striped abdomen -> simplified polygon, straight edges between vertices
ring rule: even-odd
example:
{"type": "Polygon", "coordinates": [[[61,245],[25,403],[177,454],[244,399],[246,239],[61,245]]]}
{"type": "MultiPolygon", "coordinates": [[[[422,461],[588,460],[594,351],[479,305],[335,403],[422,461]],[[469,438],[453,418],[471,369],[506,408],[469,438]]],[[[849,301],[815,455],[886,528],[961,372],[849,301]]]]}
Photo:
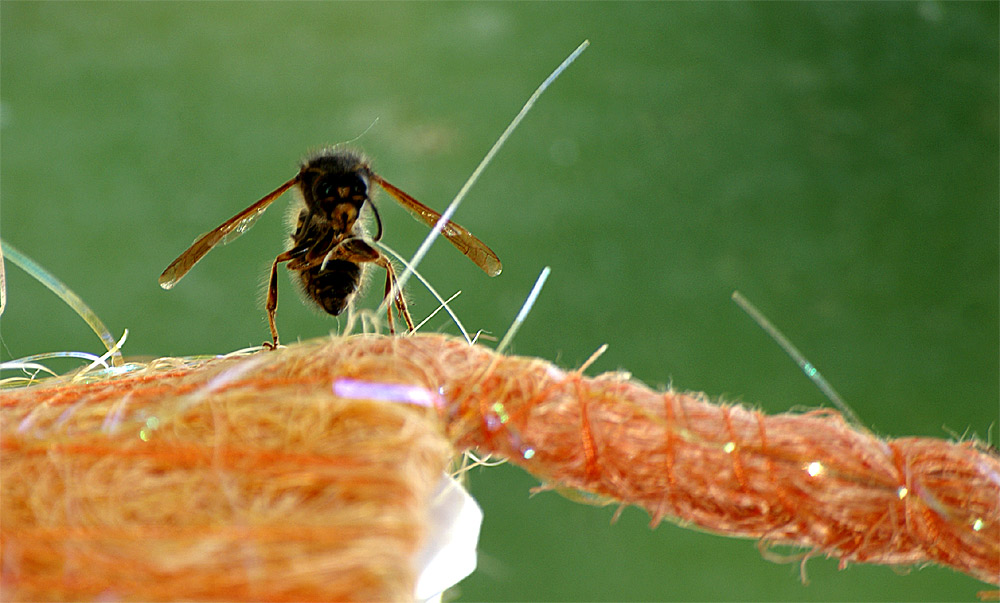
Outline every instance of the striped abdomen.
{"type": "Polygon", "coordinates": [[[349,303],[351,298],[360,286],[362,275],[362,268],[357,264],[342,260],[329,260],[324,269],[320,264],[299,272],[302,285],[306,295],[321,307],[328,313],[335,316],[341,314],[349,303]]]}

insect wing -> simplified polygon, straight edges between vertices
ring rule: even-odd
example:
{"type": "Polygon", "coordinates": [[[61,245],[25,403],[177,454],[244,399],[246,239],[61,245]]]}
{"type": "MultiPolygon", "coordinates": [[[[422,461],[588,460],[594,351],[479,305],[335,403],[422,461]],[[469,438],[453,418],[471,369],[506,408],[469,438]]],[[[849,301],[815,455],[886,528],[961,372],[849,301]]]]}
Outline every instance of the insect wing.
{"type": "MultiPolygon", "coordinates": [[[[463,227],[450,220],[442,230],[441,234],[474,263],[490,276],[496,276],[502,272],[502,265],[497,255],[484,243],[463,227]]],[[[376,174],[371,174],[373,179],[402,206],[410,212],[415,217],[432,229],[441,217],[439,213],[421,203],[400,189],[386,181],[376,174]]]]}
{"type": "Polygon", "coordinates": [[[220,242],[227,243],[245,233],[274,200],[298,182],[298,175],[252,205],[213,230],[201,236],[166,268],[160,276],[159,281],[160,286],[165,289],[170,289],[203,257],[220,242]]]}
{"type": "Polygon", "coordinates": [[[256,211],[248,215],[242,219],[225,234],[221,239],[221,244],[228,244],[240,236],[251,228],[259,217],[266,210],[266,206],[258,208],[256,211]]]}

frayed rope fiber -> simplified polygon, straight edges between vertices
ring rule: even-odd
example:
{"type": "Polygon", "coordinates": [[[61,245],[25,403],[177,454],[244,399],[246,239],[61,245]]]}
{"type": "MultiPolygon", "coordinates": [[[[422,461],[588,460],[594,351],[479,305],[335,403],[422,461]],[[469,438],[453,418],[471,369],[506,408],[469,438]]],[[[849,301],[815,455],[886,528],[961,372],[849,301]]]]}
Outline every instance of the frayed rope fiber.
{"type": "Polygon", "coordinates": [[[1000,584],[1000,457],[981,444],[924,438],[882,439],[849,425],[833,410],[767,415],[741,406],[712,403],[699,394],[654,391],[617,373],[590,378],[537,359],[505,356],[443,335],[400,337],[358,336],[308,342],[269,352],[197,362],[160,360],[141,372],[87,383],[48,383],[0,393],[2,582],[5,599],[399,600],[413,597],[413,559],[426,529],[426,500],[454,452],[472,448],[507,457],[552,487],[569,488],[647,509],[655,524],[665,518],[725,535],[754,538],[765,544],[788,544],[848,562],[898,565],[937,563],[993,584],[1000,584]]]}

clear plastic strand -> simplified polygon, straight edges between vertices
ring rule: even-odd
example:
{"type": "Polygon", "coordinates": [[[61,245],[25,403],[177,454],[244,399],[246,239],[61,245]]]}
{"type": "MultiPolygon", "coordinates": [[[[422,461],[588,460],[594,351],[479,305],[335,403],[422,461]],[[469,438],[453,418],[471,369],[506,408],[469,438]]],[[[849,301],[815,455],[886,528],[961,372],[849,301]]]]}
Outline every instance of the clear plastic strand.
{"type": "Polygon", "coordinates": [[[861,427],[864,426],[860,419],[813,364],[776,328],[756,307],[739,292],[735,290],[731,297],[796,363],[803,372],[854,426],[861,427]]]}
{"type": "Polygon", "coordinates": [[[511,343],[533,307],[551,271],[550,266],[545,266],[539,275],[529,294],[510,327],[500,342],[497,347],[497,353],[503,353],[511,343]]]}
{"type": "Polygon", "coordinates": [[[397,292],[403,289],[413,271],[420,263],[434,241],[451,219],[459,206],[485,169],[490,163],[542,94],[589,45],[589,40],[584,40],[536,89],[484,157],[465,183],[414,254],[410,261],[410,265],[402,272],[392,290],[379,307],[380,313],[397,292]]]}
{"type": "MultiPolygon", "coordinates": [[[[55,294],[74,310],[100,338],[109,352],[113,366],[122,366],[124,362],[116,341],[108,329],[100,319],[81,298],[61,281],[48,271],[5,241],[1,241],[2,255],[9,259],[55,294]]],[[[0,283],[2,287],[5,297],[5,283],[0,283]]]]}

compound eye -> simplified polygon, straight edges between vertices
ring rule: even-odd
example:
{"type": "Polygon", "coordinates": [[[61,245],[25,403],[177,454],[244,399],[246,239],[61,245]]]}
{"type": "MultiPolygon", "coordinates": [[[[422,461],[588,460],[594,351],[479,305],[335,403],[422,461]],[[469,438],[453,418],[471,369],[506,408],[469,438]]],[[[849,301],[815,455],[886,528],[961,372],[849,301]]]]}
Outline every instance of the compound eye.
{"type": "Polygon", "coordinates": [[[332,178],[321,178],[316,184],[314,188],[315,196],[318,200],[325,200],[337,196],[337,188],[335,180],[332,178]]]}

